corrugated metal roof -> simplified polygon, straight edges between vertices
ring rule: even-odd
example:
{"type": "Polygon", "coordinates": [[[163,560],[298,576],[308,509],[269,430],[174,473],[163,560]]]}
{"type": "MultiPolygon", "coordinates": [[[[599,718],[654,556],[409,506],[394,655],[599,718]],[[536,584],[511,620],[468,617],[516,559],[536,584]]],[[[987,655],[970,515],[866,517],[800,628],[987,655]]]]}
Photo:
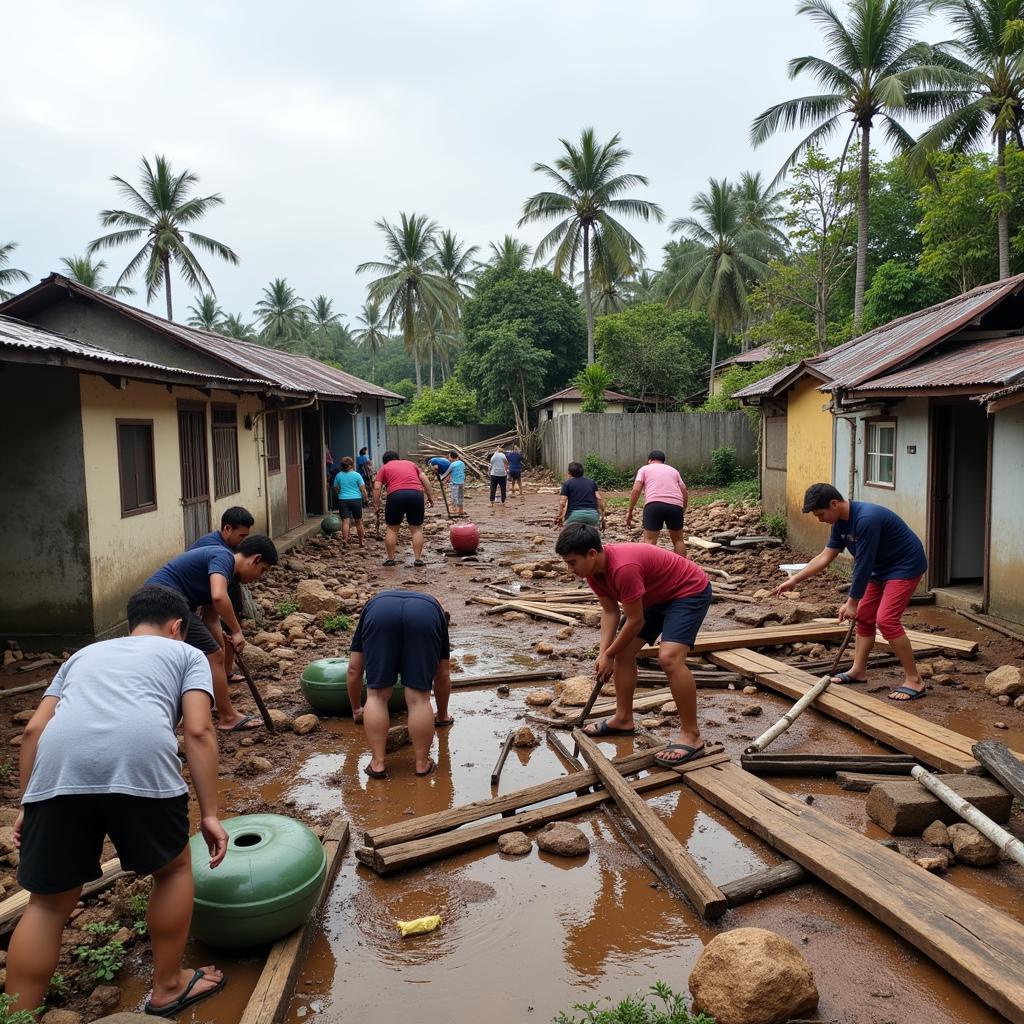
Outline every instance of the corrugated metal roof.
{"type": "MultiPolygon", "coordinates": [[[[552,401],[561,400],[575,400],[582,401],[582,395],[579,389],[575,387],[569,387],[539,400],[534,407],[540,406],[552,401]]],[[[607,389],[603,392],[605,401],[624,401],[648,404],[646,400],[626,395],[612,390],[607,389]]]]}
{"type": "Polygon", "coordinates": [[[972,400],[982,403],[990,403],[1019,394],[1024,392],[1024,381],[1022,381],[989,393],[978,396],[972,400]]]}
{"type": "Polygon", "coordinates": [[[953,350],[915,363],[911,366],[892,374],[866,380],[850,390],[852,395],[862,391],[920,389],[963,386],[1008,384],[1024,373],[1024,338],[1016,336],[1006,338],[981,340],[962,344],[953,350]]]}
{"type": "Polygon", "coordinates": [[[225,387],[268,388],[273,386],[269,380],[233,377],[178,368],[132,357],[88,343],[66,337],[50,330],[0,315],[0,348],[17,348],[30,351],[56,353],[73,358],[99,362],[111,367],[131,371],[157,371],[163,376],[172,375],[200,382],[213,382],[224,383],[225,387]]]}
{"type": "Polygon", "coordinates": [[[737,399],[757,398],[768,396],[792,374],[805,364],[795,363],[786,366],[776,372],[765,377],[734,393],[732,398],[737,399]]]}
{"type": "Polygon", "coordinates": [[[775,353],[772,343],[767,343],[737,354],[719,363],[717,368],[733,365],[751,365],[758,364],[772,357],[775,353]]]}

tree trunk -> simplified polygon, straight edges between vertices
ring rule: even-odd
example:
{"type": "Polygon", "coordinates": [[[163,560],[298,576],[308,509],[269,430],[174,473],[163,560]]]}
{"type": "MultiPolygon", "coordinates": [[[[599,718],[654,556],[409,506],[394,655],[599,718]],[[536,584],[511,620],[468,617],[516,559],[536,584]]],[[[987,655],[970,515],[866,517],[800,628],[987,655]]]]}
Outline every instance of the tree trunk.
{"type": "Polygon", "coordinates": [[[854,328],[858,331],[862,318],[865,292],[869,215],[870,143],[870,125],[865,124],[861,126],[861,141],[858,189],[858,229],[854,307],[854,328]]]}
{"type": "Polygon", "coordinates": [[[591,291],[589,225],[584,224],[583,232],[584,240],[583,252],[584,272],[584,287],[587,328],[587,344],[588,348],[587,365],[592,365],[595,360],[594,341],[593,337],[594,327],[594,321],[591,291]]]}
{"type": "Polygon", "coordinates": [[[164,275],[167,316],[167,320],[173,320],[171,288],[170,261],[168,256],[164,255],[161,259],[163,265],[164,275]]]}
{"type": "Polygon", "coordinates": [[[815,285],[816,289],[815,304],[815,322],[818,352],[822,353],[826,350],[827,338],[827,286],[824,249],[822,246],[819,250],[818,259],[818,270],[815,285]]]}
{"type": "Polygon", "coordinates": [[[434,365],[435,361],[434,357],[435,355],[433,343],[430,343],[429,381],[429,386],[431,390],[433,390],[435,381],[434,376],[434,365]]]}
{"type": "Polygon", "coordinates": [[[998,243],[999,279],[1003,280],[1010,276],[1009,263],[1009,235],[1008,212],[1006,205],[1006,198],[1007,186],[1005,168],[1006,131],[1001,128],[997,133],[997,183],[999,194],[999,207],[997,213],[998,243]]]}
{"type": "Polygon", "coordinates": [[[419,346],[414,344],[413,353],[414,358],[416,391],[418,397],[422,394],[422,373],[419,346]]]}
{"type": "Polygon", "coordinates": [[[719,330],[717,321],[715,321],[714,326],[709,379],[708,392],[709,399],[713,395],[714,378],[717,362],[718,336],[719,330]]]}

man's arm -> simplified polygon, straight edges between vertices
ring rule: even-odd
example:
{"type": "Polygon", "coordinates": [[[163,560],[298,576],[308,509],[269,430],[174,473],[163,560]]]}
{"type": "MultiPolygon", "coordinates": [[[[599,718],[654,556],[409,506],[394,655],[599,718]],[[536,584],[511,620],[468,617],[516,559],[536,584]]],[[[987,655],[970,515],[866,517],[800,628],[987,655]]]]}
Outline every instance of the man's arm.
{"type": "Polygon", "coordinates": [[[595,491],[595,497],[598,507],[600,519],[600,529],[605,529],[606,515],[605,499],[599,489],[595,491]]]}
{"type": "Polygon", "coordinates": [[[626,620],[615,636],[619,618],[619,605],[609,599],[609,604],[615,608],[611,632],[612,640],[604,647],[605,631],[605,621],[609,608],[605,603],[605,599],[601,599],[602,611],[602,649],[595,666],[595,673],[598,680],[607,681],[612,675],[614,664],[614,657],[626,649],[639,634],[644,624],[642,599],[622,603],[621,610],[626,620]]]}
{"type": "Polygon", "coordinates": [[[686,485],[680,475],[679,480],[679,484],[683,505],[682,505],[684,513],[686,512],[688,505],[688,490],[686,485]]]}
{"type": "Polygon", "coordinates": [[[840,553],[839,549],[826,547],[808,563],[803,569],[789,577],[786,581],[775,588],[773,592],[773,596],[780,596],[787,591],[793,589],[799,582],[817,575],[830,565],[840,553]]]}
{"type": "Polygon", "coordinates": [[[634,483],[630,495],[630,501],[626,519],[626,527],[630,526],[632,519],[635,507],[643,490],[643,482],[638,478],[634,483]]]}
{"type": "Polygon", "coordinates": [[[211,714],[211,703],[209,694],[203,690],[189,690],[182,695],[182,722],[185,753],[191,778],[200,808],[200,827],[210,853],[210,867],[215,868],[223,861],[227,846],[227,836],[218,819],[218,745],[211,714]]]}
{"type": "Polygon", "coordinates": [[[382,484],[379,479],[375,479],[373,486],[373,503],[376,511],[380,509],[381,503],[382,484]]]}
{"type": "Polygon", "coordinates": [[[558,525],[562,525],[567,510],[568,502],[568,497],[564,495],[561,495],[559,501],[559,508],[555,523],[558,525]]]}
{"type": "MultiPolygon", "coordinates": [[[[40,737],[54,714],[60,698],[51,696],[43,698],[29,722],[25,728],[19,753],[20,783],[19,801],[24,795],[31,775],[40,737]]],[[[24,813],[22,808],[19,813],[13,827],[14,831],[14,840],[16,847],[20,847],[21,828],[24,813]]]]}
{"type": "Polygon", "coordinates": [[[422,470],[417,470],[419,475],[420,481],[423,486],[426,500],[430,507],[433,507],[434,503],[432,492],[432,488],[429,480],[422,470]]]}
{"type": "Polygon", "coordinates": [[[231,642],[237,652],[245,647],[245,639],[227,591],[228,585],[227,577],[219,573],[211,573],[209,577],[212,603],[217,615],[221,621],[225,622],[231,632],[231,642]]]}

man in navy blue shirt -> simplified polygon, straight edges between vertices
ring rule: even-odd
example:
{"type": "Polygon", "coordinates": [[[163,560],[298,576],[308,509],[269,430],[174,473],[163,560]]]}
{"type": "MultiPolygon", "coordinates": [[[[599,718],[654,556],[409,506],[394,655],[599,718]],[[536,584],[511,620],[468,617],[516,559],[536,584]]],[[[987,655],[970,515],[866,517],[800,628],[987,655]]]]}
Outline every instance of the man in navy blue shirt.
{"type": "Polygon", "coordinates": [[[832,526],[826,547],[801,570],[775,589],[775,596],[780,595],[800,582],[821,572],[845,549],[854,557],[854,568],[847,601],[839,608],[839,620],[857,619],[857,636],[854,660],[850,670],[833,677],[832,683],[862,683],[866,681],[868,659],[875,641],[876,627],[899,659],[905,673],[905,682],[888,695],[890,700],[901,702],[925,697],[926,692],[901,620],[910,600],[927,568],[927,559],[921,541],[901,518],[886,507],[871,503],[846,500],[836,488],[826,483],[816,483],[806,490],[803,511],[814,515],[818,521],[832,526]]]}
{"type": "Polygon", "coordinates": [[[158,584],[176,591],[188,601],[190,614],[185,641],[202,652],[210,663],[219,730],[228,732],[260,728],[258,716],[244,716],[233,706],[229,694],[223,649],[222,620],[230,631],[230,642],[236,652],[244,647],[245,639],[228,595],[228,588],[235,579],[244,583],[254,582],[278,562],[278,552],[272,541],[264,535],[251,535],[240,543],[236,551],[213,545],[190,549],[164,565],[147,580],[146,584],[158,584]],[[196,613],[201,607],[203,616],[196,613]]]}
{"type": "Polygon", "coordinates": [[[519,496],[523,498],[522,479],[522,473],[523,467],[522,454],[519,450],[517,445],[513,444],[504,452],[508,463],[508,475],[510,486],[510,497],[515,495],[517,486],[518,486],[519,496]]]}

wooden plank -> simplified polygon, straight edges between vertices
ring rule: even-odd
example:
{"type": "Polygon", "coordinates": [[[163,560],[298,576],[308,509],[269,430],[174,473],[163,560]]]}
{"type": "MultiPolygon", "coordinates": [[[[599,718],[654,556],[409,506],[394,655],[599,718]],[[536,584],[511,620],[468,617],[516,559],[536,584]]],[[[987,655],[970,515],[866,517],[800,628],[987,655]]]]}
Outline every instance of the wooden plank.
{"type": "Polygon", "coordinates": [[[674,836],[665,823],[619,774],[614,765],[605,757],[596,743],[581,730],[576,729],[573,735],[583,757],[597,774],[620,809],[629,819],[671,878],[680,886],[702,917],[713,920],[719,917],[727,910],[727,898],[713,883],[682,843],[674,836]]]}
{"type": "MultiPolygon", "coordinates": [[[[592,809],[611,798],[606,789],[587,795],[492,820],[481,822],[452,831],[386,847],[367,848],[368,856],[359,859],[381,874],[390,874],[396,871],[423,865],[436,859],[496,841],[499,836],[510,831],[527,830],[592,809]]],[[[671,784],[678,780],[680,772],[667,770],[648,775],[628,784],[639,792],[645,792],[671,784]]],[[[718,753],[691,764],[693,769],[728,760],[728,754],[718,753]]],[[[584,773],[574,773],[567,777],[571,789],[584,783],[589,771],[584,773]]]]}
{"type": "Polygon", "coordinates": [[[721,550],[723,546],[719,543],[707,540],[696,536],[691,535],[686,538],[687,545],[695,547],[700,550],[709,552],[721,550]]]}
{"type": "Polygon", "coordinates": [[[1020,755],[1016,755],[1005,745],[998,741],[989,739],[975,744],[971,748],[974,756],[992,776],[1020,801],[1024,803],[1024,768],[1021,764],[1020,755]]]}
{"type": "Polygon", "coordinates": [[[805,869],[791,860],[786,860],[776,866],[758,871],[724,884],[720,888],[727,900],[729,909],[806,881],[811,877],[805,869]]]}
{"type": "Polygon", "coordinates": [[[879,844],[859,834],[731,763],[690,772],[684,779],[690,787],[787,856],[884,923],[926,955],[1014,1024],[1024,1024],[1024,925],[879,844]]]}
{"type": "MultiPolygon", "coordinates": [[[[953,651],[968,656],[975,656],[978,651],[978,641],[947,636],[943,634],[936,634],[915,630],[906,630],[906,635],[915,650],[922,649],[932,650],[937,649],[953,651]]],[[[891,649],[879,632],[876,636],[876,646],[886,649],[891,649]]],[[[834,620],[820,618],[813,621],[817,623],[824,624],[834,620]]]]}
{"type": "Polygon", "coordinates": [[[47,688],[53,680],[49,678],[32,683],[1,690],[0,691],[0,698],[41,690],[47,688]]]}
{"type": "Polygon", "coordinates": [[[557,679],[564,678],[564,671],[557,669],[544,669],[519,672],[499,673],[487,675],[465,676],[452,676],[452,688],[519,683],[557,679]]]}
{"type": "Polygon", "coordinates": [[[510,730],[505,737],[496,762],[490,776],[490,781],[492,786],[497,785],[500,779],[500,775],[515,738],[515,730],[510,730]]]}
{"type": "Polygon", "coordinates": [[[743,754],[740,764],[745,770],[757,774],[778,774],[820,777],[829,777],[840,771],[882,774],[903,775],[908,776],[917,759],[906,755],[863,755],[849,754],[845,755],[769,754],[743,754]]]}
{"type": "Polygon", "coordinates": [[[909,777],[905,774],[880,774],[845,771],[838,771],[835,776],[836,784],[843,790],[858,792],[869,792],[875,785],[885,782],[904,782],[909,777]]]}
{"type": "Polygon", "coordinates": [[[316,923],[330,892],[349,839],[349,824],[339,816],[332,823],[322,841],[327,857],[326,876],[323,888],[317,905],[300,928],[275,943],[270,951],[266,962],[241,1018],[240,1024],[276,1024],[283,1019],[307,948],[316,929],[316,923]]]}
{"type": "MultiPolygon", "coordinates": [[[[831,622],[820,622],[789,625],[782,625],[726,630],[705,630],[698,633],[691,654],[699,654],[741,648],[749,648],[765,646],[778,646],[799,642],[825,642],[831,640],[841,640],[847,631],[847,626],[831,622]]],[[[659,648],[656,644],[641,648],[637,657],[655,657],[659,648]]]]}
{"type": "Polygon", "coordinates": [[[572,617],[551,611],[539,606],[532,606],[526,603],[517,601],[509,601],[503,604],[489,608],[486,614],[490,615],[508,611],[516,611],[536,617],[548,620],[564,625],[576,625],[576,620],[572,617]]]}

